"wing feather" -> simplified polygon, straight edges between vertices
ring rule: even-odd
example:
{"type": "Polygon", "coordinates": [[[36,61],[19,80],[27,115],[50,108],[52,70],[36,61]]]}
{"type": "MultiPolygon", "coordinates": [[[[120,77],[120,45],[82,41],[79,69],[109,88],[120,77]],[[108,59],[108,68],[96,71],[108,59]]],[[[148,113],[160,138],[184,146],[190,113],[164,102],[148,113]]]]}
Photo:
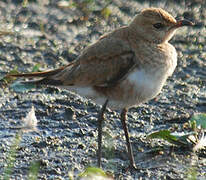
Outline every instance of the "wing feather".
{"type": "Polygon", "coordinates": [[[75,64],[72,68],[69,67],[64,69],[62,72],[59,73],[54,77],[62,81],[64,85],[88,86],[104,86],[111,85],[115,83],[124,78],[127,73],[135,66],[135,53],[131,49],[129,45],[124,41],[119,39],[109,38],[105,38],[90,46],[84,51],[82,55],[80,55],[75,64]]]}
{"type": "Polygon", "coordinates": [[[97,87],[104,86],[110,86],[116,83],[125,78],[130,71],[136,66],[135,53],[131,49],[127,42],[117,38],[108,37],[101,39],[94,44],[85,49],[82,54],[78,57],[76,61],[68,65],[54,70],[42,72],[21,74],[14,74],[9,76],[29,78],[34,78],[34,80],[28,82],[39,84],[59,86],[93,86],[97,87]]]}

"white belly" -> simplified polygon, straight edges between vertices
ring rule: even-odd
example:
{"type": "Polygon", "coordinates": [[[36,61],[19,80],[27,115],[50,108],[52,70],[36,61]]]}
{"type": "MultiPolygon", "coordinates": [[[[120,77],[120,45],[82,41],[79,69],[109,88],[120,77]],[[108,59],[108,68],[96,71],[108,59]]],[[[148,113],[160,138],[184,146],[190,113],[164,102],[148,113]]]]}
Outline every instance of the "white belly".
{"type": "Polygon", "coordinates": [[[137,104],[142,103],[153,98],[159,94],[168,76],[166,72],[160,71],[150,72],[143,70],[136,70],[129,75],[127,79],[128,79],[131,84],[133,84],[136,90],[136,94],[132,97],[131,98],[131,104],[137,104]]]}
{"type": "MultiPolygon", "coordinates": [[[[108,106],[114,109],[115,109],[134,106],[144,102],[153,98],[160,92],[165,82],[167,77],[166,73],[161,72],[153,73],[152,72],[148,74],[143,70],[137,70],[133,72],[122,82],[121,87],[123,88],[127,88],[126,82],[127,83],[131,84],[131,86],[135,88],[132,94],[128,93],[125,92],[120,99],[121,100],[115,100],[110,97],[109,100],[108,106]]],[[[78,94],[81,96],[94,100],[97,103],[101,105],[105,102],[108,97],[102,96],[95,91],[92,87],[65,87],[65,88],[78,94]]]]}

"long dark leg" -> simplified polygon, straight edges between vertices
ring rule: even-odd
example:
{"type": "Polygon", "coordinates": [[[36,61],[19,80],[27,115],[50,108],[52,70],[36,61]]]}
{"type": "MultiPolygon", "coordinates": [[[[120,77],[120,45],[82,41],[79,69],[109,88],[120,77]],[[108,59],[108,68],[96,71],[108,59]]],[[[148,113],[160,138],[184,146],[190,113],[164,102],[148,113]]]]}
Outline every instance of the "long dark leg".
{"type": "Polygon", "coordinates": [[[104,113],[106,109],[106,107],[108,103],[108,99],[107,99],[101,109],[98,116],[98,155],[97,153],[98,157],[98,167],[101,167],[101,163],[102,151],[102,123],[104,119],[104,113]]]}
{"type": "Polygon", "coordinates": [[[128,153],[130,162],[130,167],[134,169],[136,169],[135,163],[134,160],[132,148],[129,137],[128,128],[126,123],[127,115],[127,110],[128,109],[124,108],[121,113],[121,122],[124,130],[126,141],[128,153]]]}

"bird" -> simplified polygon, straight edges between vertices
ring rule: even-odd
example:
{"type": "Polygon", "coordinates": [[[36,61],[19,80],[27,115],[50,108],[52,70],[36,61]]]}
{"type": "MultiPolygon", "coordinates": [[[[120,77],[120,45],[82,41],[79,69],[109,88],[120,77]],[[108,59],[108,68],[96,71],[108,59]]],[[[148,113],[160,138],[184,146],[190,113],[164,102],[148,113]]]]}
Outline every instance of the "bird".
{"type": "Polygon", "coordinates": [[[134,159],[127,123],[127,112],[130,107],[137,106],[154,98],[159,94],[168,77],[172,75],[177,64],[177,55],[175,47],[169,42],[178,28],[186,26],[193,26],[194,23],[185,19],[177,20],[170,14],[161,8],[150,7],[142,10],[134,18],[129,25],[118,28],[102,36],[93,44],[85,48],[75,60],[67,65],[53,70],[49,70],[42,72],[15,74],[8,74],[8,76],[16,77],[31,78],[27,81],[22,82],[39,85],[57,86],[74,92],[95,102],[102,105],[98,115],[98,140],[97,163],[98,167],[102,166],[101,162],[102,154],[102,124],[107,107],[116,110],[121,110],[120,117],[121,122],[125,135],[127,151],[129,159],[129,167],[133,169],[137,169],[134,159]]]}

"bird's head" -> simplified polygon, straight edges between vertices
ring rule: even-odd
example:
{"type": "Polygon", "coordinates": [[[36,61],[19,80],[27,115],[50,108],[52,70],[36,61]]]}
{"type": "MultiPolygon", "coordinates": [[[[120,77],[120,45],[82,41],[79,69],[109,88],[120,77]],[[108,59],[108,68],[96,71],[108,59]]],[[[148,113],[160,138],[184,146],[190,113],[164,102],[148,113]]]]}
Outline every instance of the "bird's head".
{"type": "Polygon", "coordinates": [[[154,43],[161,43],[169,41],[173,36],[177,28],[185,26],[191,26],[194,24],[193,23],[187,20],[182,20],[176,21],[176,19],[171,15],[167,12],[160,8],[149,8],[142,10],[141,13],[136,16],[130,25],[131,29],[137,33],[145,39],[154,43]]]}

